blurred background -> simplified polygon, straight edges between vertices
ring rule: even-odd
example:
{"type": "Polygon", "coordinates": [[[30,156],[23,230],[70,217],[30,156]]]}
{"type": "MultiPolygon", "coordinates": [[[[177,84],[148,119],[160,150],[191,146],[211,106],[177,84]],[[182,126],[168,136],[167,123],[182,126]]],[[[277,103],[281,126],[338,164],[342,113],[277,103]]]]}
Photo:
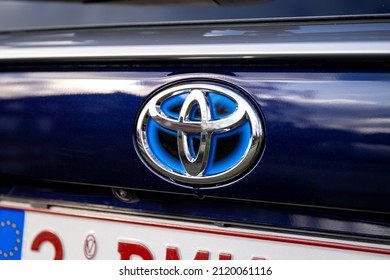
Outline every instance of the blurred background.
{"type": "Polygon", "coordinates": [[[112,25],[157,22],[240,19],[295,17],[347,15],[376,14],[390,14],[390,0],[331,0],[323,1],[301,0],[198,0],[191,1],[179,0],[129,0],[125,1],[115,0],[67,0],[58,1],[54,0],[38,1],[32,0],[24,1],[18,0],[6,1],[0,0],[0,31],[20,29],[62,27],[86,25],[112,25]]]}

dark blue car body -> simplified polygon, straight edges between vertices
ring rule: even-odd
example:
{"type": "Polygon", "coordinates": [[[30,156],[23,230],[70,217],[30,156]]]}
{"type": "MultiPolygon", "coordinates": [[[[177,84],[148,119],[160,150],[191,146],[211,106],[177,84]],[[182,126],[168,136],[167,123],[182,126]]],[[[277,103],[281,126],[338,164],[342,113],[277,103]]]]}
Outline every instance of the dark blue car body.
{"type": "Polygon", "coordinates": [[[167,217],[171,219],[210,222],[222,226],[233,226],[384,244],[390,244],[390,19],[387,15],[364,15],[274,19],[262,19],[154,24],[5,31],[0,36],[1,47],[0,60],[0,198],[48,205],[93,205],[93,209],[104,209],[167,217]],[[247,94],[262,116],[265,142],[259,161],[247,175],[227,185],[204,189],[196,185],[183,187],[180,182],[170,181],[149,169],[137,154],[135,126],[140,109],[154,93],[167,86],[182,81],[205,81],[233,85],[247,94]],[[112,194],[112,189],[128,191],[138,198],[131,203],[122,201],[112,194]]]}

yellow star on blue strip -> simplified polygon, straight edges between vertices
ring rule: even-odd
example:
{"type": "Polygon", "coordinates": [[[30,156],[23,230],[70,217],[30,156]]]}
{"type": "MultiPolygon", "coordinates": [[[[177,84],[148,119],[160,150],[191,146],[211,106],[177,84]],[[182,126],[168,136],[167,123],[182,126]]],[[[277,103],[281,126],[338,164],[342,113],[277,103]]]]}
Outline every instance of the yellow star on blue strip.
{"type": "Polygon", "coordinates": [[[14,260],[21,259],[22,249],[23,236],[24,220],[24,211],[18,210],[0,208],[0,260],[14,260]]]}

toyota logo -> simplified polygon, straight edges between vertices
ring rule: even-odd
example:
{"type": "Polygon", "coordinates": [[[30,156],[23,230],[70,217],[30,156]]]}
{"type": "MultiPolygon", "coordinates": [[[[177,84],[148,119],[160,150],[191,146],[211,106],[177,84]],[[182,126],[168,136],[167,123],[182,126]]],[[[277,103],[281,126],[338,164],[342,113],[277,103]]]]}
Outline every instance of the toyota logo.
{"type": "Polygon", "coordinates": [[[155,95],[144,105],[138,117],[136,129],[137,144],[140,156],[151,169],[166,178],[188,186],[195,185],[202,187],[213,187],[225,185],[234,179],[245,174],[257,163],[263,143],[264,133],[259,113],[253,105],[244,97],[243,93],[232,87],[220,84],[206,82],[208,83],[185,83],[166,88],[155,95]]]}

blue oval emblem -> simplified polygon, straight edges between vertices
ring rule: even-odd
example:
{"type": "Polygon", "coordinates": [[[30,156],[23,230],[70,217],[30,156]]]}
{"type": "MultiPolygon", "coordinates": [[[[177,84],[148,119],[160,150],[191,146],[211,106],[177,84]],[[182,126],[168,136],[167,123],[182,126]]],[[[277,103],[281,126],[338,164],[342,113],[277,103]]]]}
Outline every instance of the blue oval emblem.
{"type": "Polygon", "coordinates": [[[224,85],[212,83],[188,83],[170,87],[157,93],[146,103],[138,117],[136,135],[140,156],[152,169],[166,178],[189,186],[195,184],[201,187],[214,187],[224,185],[245,174],[258,160],[264,137],[263,128],[260,116],[255,108],[238,90],[224,85]]]}

